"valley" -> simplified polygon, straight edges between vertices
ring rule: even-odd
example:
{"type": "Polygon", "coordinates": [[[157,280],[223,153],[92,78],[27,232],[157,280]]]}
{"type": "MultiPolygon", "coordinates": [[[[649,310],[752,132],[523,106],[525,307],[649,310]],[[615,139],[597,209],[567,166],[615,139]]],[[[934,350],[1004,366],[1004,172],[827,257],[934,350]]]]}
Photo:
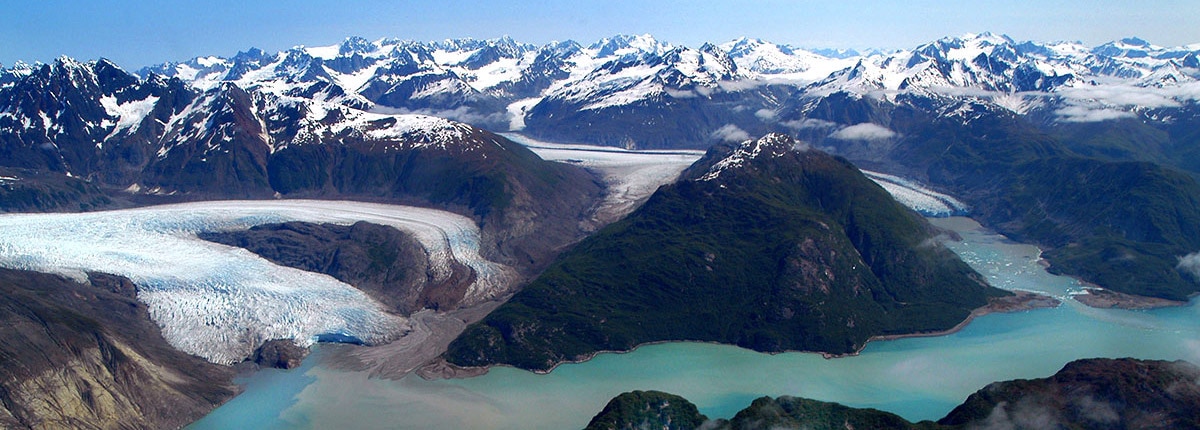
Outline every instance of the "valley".
{"type": "Polygon", "coordinates": [[[1064,300],[1062,307],[1009,314],[992,314],[979,317],[958,332],[944,336],[869,342],[858,356],[830,359],[811,353],[764,354],[732,346],[688,341],[647,345],[625,354],[602,353],[585,362],[564,364],[544,375],[508,367],[493,367],[486,375],[463,379],[425,380],[414,374],[399,380],[369,377],[370,372],[345,370],[339,357],[355,348],[341,345],[320,345],[302,368],[288,371],[265,370],[248,382],[246,397],[238,397],[192,428],[221,428],[235,422],[261,422],[264,428],[319,428],[353,420],[365,427],[384,425],[406,428],[527,428],[533,423],[542,428],[581,428],[614,396],[630,390],[661,390],[686,397],[710,418],[730,418],[758,397],[790,395],[888,411],[911,421],[938,420],[975,391],[994,381],[1047,377],[1078,357],[1131,357],[1164,360],[1200,360],[1200,307],[1195,305],[1140,311],[1089,308],[1070,298],[1085,287],[1071,278],[1049,274],[1040,263],[1037,248],[1009,241],[966,218],[933,219],[935,225],[955,231],[963,238],[945,243],[996,287],[1012,290],[1034,291],[1064,300]],[[267,407],[277,397],[295,398],[294,402],[267,407]]]}

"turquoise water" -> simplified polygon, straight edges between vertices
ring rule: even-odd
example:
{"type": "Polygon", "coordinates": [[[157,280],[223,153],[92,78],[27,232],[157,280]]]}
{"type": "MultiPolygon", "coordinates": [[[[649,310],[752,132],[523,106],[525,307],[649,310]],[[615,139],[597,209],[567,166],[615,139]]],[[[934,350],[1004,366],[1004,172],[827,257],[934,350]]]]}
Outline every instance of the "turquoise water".
{"type": "Polygon", "coordinates": [[[1037,248],[1016,244],[982,230],[968,218],[938,219],[935,223],[958,231],[965,240],[947,244],[996,285],[1004,288],[1040,291],[1066,299],[1061,308],[982,316],[961,331],[950,335],[870,343],[860,356],[831,359],[804,353],[768,355],[729,346],[695,343],[674,343],[645,346],[627,354],[602,354],[585,363],[563,365],[546,376],[500,367],[479,378],[427,381],[413,375],[397,381],[366,378],[366,373],[335,370],[321,364],[325,354],[318,349],[297,372],[264,371],[249,379],[245,393],[191,427],[196,429],[241,427],[270,428],[580,428],[616,394],[635,389],[654,389],[680,394],[697,404],[708,417],[730,417],[759,396],[795,395],[894,412],[912,420],[939,419],[971,393],[996,380],[1046,377],[1074,359],[1093,357],[1200,360],[1200,307],[1194,305],[1148,311],[1090,309],[1067,297],[1082,288],[1075,280],[1047,274],[1037,262],[1037,248]]]}

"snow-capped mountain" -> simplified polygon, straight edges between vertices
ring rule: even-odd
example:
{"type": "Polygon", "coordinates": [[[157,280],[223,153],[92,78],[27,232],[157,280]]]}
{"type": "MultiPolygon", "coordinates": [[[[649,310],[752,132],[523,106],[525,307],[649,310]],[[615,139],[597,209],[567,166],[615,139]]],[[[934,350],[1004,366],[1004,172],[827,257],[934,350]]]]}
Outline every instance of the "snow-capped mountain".
{"type": "Polygon", "coordinates": [[[810,50],[749,38],[692,48],[671,45],[648,35],[617,35],[585,46],[569,40],[536,46],[504,38],[489,40],[459,39],[428,43],[387,39],[373,41],[352,37],[340,44],[322,47],[298,47],[272,55],[252,48],[231,58],[205,57],[143,69],[139,74],[178,77],[196,88],[209,89],[222,82],[278,95],[314,99],[366,111],[424,113],[459,120],[492,129],[522,130],[536,136],[632,147],[703,147],[720,140],[731,127],[758,135],[776,129],[789,111],[787,98],[821,98],[837,93],[896,101],[902,95],[918,97],[938,113],[970,117],[972,108],[1000,109],[1053,122],[1076,122],[1142,115],[1147,109],[1170,108],[1194,102],[1200,69],[1200,46],[1163,47],[1132,37],[1090,48],[1076,42],[1019,42],[1007,36],[985,33],[940,39],[911,49],[887,53],[878,51],[810,50]]]}
{"type": "MultiPolygon", "coordinates": [[[[145,68],[126,84],[149,88],[174,82],[174,94],[192,94],[154,112],[156,121],[171,125],[170,115],[180,113],[196,95],[241,89],[260,107],[280,110],[263,117],[304,118],[310,125],[282,124],[284,142],[313,135],[299,130],[320,122],[314,113],[334,111],[385,115],[411,113],[432,115],[497,130],[521,130],[535,136],[629,147],[705,147],[728,136],[781,131],[807,117],[805,106],[834,94],[873,98],[891,103],[916,97],[921,105],[941,115],[970,117],[979,109],[1003,110],[1049,122],[1084,122],[1118,118],[1170,119],[1180,115],[1164,111],[1195,103],[1200,75],[1200,46],[1163,47],[1132,37],[1090,48],[1076,42],[1019,42],[1007,36],[982,33],[940,39],[908,50],[887,53],[805,49],[748,38],[694,48],[672,45],[648,35],[619,35],[584,45],[571,41],[531,45],[506,37],[492,40],[458,39],[429,42],[351,37],[339,44],[319,47],[297,47],[273,54],[253,48],[230,57],[207,56],[145,68]]],[[[113,132],[127,133],[142,130],[138,114],[146,110],[161,90],[139,89],[137,100],[115,94],[116,88],[104,88],[99,97],[111,97],[103,106],[87,109],[77,124],[95,124],[92,131],[72,130],[69,135],[102,142],[113,132]],[[106,119],[117,127],[104,129],[106,119]]],[[[44,65],[18,64],[0,73],[0,88],[7,93],[26,93],[44,65]]],[[[29,134],[54,122],[10,110],[0,115],[0,123],[29,134]]],[[[57,70],[74,61],[65,58],[51,67],[57,70]]],[[[104,68],[120,69],[104,60],[104,68]]]]}
{"type": "Polygon", "coordinates": [[[729,53],[741,69],[757,77],[766,79],[791,80],[801,83],[813,82],[824,78],[836,71],[852,66],[859,56],[857,52],[831,51],[820,53],[785,45],[780,45],[758,39],[740,38],[720,45],[721,49],[729,53]]]}
{"type": "Polygon", "coordinates": [[[1075,42],[1049,43],[1017,42],[1008,37],[984,33],[943,39],[906,51],[859,58],[854,66],[837,71],[801,90],[808,97],[821,97],[838,92],[873,96],[894,101],[897,95],[906,94],[941,100],[942,112],[950,112],[944,106],[969,101],[1024,114],[1037,113],[1051,121],[1082,122],[1118,117],[1131,117],[1148,108],[1175,107],[1196,102],[1195,82],[1200,75],[1196,47],[1162,48],[1133,37],[1091,48],[1075,42]]]}

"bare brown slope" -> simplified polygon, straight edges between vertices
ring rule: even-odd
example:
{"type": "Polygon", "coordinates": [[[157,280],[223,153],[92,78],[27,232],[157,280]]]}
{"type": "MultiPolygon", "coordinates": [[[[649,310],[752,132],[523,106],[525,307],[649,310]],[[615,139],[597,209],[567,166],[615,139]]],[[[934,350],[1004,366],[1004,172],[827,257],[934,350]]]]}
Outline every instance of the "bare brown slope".
{"type": "Polygon", "coordinates": [[[145,306],[135,300],[133,284],[123,278],[93,273],[91,284],[82,284],[59,276],[0,268],[0,428],[87,428],[110,429],[175,428],[195,420],[234,395],[236,390],[231,384],[233,369],[212,364],[175,350],[162,337],[157,326],[150,319],[145,306]]]}

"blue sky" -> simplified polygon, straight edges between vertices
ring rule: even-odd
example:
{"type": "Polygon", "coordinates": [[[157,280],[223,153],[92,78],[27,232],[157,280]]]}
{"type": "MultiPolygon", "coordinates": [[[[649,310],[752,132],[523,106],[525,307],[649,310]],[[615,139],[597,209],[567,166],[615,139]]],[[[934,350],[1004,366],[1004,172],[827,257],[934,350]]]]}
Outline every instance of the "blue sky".
{"type": "Polygon", "coordinates": [[[229,56],[253,46],[273,52],[297,45],[317,46],[334,44],[351,35],[427,40],[463,37],[494,38],[507,34],[520,41],[534,43],[570,39],[586,43],[618,33],[648,33],[675,45],[697,46],[705,41],[722,42],[744,35],[808,48],[903,49],[946,36],[985,31],[1007,34],[1018,40],[1077,40],[1093,45],[1129,36],[1139,36],[1157,44],[1171,46],[1200,43],[1200,0],[992,1],[941,0],[881,1],[856,0],[792,1],[762,0],[726,1],[529,0],[517,1],[304,1],[48,0],[6,2],[0,10],[0,64],[8,67],[16,60],[48,62],[63,54],[82,60],[106,57],[127,68],[206,55],[229,56]]]}

